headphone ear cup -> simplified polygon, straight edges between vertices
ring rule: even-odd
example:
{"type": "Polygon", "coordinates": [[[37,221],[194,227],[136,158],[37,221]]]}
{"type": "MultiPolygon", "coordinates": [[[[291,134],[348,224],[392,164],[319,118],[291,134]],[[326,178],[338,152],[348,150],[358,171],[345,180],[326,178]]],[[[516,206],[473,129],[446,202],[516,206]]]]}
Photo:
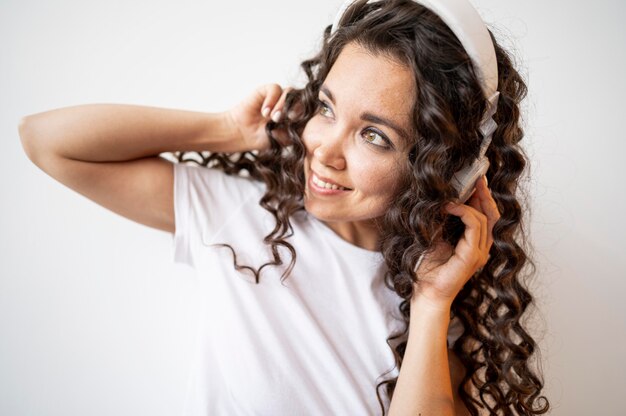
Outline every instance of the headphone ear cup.
{"type": "Polygon", "coordinates": [[[483,175],[486,173],[490,165],[488,158],[486,156],[482,156],[469,165],[460,170],[453,176],[452,183],[453,187],[457,190],[458,196],[457,203],[465,203],[473,193],[476,181],[483,175]]]}

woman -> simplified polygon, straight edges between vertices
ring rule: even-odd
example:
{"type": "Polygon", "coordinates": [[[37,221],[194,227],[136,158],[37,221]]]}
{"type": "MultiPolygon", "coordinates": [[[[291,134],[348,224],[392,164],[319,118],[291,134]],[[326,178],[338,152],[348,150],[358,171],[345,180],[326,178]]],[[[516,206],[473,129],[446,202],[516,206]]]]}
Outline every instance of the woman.
{"type": "MultiPolygon", "coordinates": [[[[518,240],[522,211],[516,195],[518,180],[527,162],[522,150],[519,105],[527,90],[506,52],[494,40],[499,100],[492,102],[497,129],[487,134],[482,129],[489,104],[478,69],[453,31],[432,8],[407,0],[393,0],[370,3],[360,0],[340,12],[334,24],[326,28],[321,53],[301,64],[310,81],[301,89],[265,84],[232,110],[217,114],[121,105],[83,105],[27,116],[19,127],[24,149],[33,162],[58,180],[113,211],[143,224],[173,233],[175,260],[193,266],[198,272],[207,309],[199,333],[196,372],[188,396],[187,414],[369,414],[412,415],[543,414],[549,409],[539,377],[527,366],[537,344],[519,323],[532,298],[518,277],[529,259],[518,240]],[[471,184],[474,192],[464,205],[453,179],[458,171],[480,155],[483,150],[489,162],[487,174],[471,184]],[[174,165],[157,155],[181,148],[174,165]]],[[[451,8],[469,6],[457,0],[440,1],[451,8]]]]}

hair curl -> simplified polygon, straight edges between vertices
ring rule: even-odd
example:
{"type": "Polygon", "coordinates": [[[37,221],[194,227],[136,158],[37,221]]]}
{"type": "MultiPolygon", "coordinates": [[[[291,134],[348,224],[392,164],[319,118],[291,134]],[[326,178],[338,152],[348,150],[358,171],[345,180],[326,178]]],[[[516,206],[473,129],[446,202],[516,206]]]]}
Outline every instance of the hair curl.
{"type": "MultiPolygon", "coordinates": [[[[384,284],[403,299],[399,307],[405,326],[386,340],[394,354],[397,367],[401,367],[407,342],[410,300],[416,278],[413,267],[420,255],[432,248],[438,229],[446,241],[455,246],[465,228],[458,217],[446,215],[441,208],[457,195],[450,183],[453,174],[478,154],[481,138],[478,128],[486,107],[486,101],[469,56],[453,33],[436,14],[411,0],[388,0],[367,4],[365,0],[358,0],[346,11],[337,31],[330,37],[331,25],[325,28],[322,48],[316,56],[300,63],[309,80],[304,88],[291,90],[287,95],[283,112],[287,114],[298,105],[301,110],[299,117],[267,122],[266,129],[272,147],[266,150],[230,154],[201,152],[202,161],[185,158],[185,152],[175,152],[179,162],[192,161],[203,166],[221,169],[227,174],[239,174],[264,182],[268,187],[259,204],[276,218],[276,226],[263,242],[272,246],[273,260],[257,269],[238,265],[232,248],[235,268],[252,270],[258,284],[263,267],[283,264],[277,246],[288,248],[291,260],[280,281],[289,275],[296,261],[296,251],[285,239],[293,233],[289,217],[303,209],[305,148],[301,138],[304,127],[319,109],[317,99],[319,88],[345,45],[354,42],[376,54],[397,60],[413,70],[418,88],[412,118],[415,134],[405,166],[407,172],[392,205],[382,219],[382,233],[379,245],[387,267],[384,284]],[[286,130],[293,144],[282,147],[272,133],[279,125],[286,130]]],[[[538,345],[520,323],[522,316],[533,300],[521,275],[527,265],[534,275],[536,267],[527,253],[527,240],[523,229],[522,206],[518,198],[520,178],[527,164],[527,158],[519,143],[523,136],[519,104],[527,94],[526,84],[513,65],[511,56],[500,46],[490,31],[496,52],[500,98],[494,119],[498,125],[486,154],[491,163],[486,176],[501,216],[493,228],[493,244],[487,264],[467,282],[452,304],[451,315],[461,319],[465,330],[452,348],[467,369],[458,389],[459,395],[472,415],[478,415],[478,408],[486,408],[490,415],[527,415],[545,414],[550,408],[546,396],[539,396],[544,383],[528,364],[538,345]],[[472,388],[477,389],[479,400],[472,396],[472,388]]],[[[386,393],[391,399],[397,381],[397,377],[377,383],[376,393],[384,416],[385,410],[378,388],[386,384],[386,393]]]]}

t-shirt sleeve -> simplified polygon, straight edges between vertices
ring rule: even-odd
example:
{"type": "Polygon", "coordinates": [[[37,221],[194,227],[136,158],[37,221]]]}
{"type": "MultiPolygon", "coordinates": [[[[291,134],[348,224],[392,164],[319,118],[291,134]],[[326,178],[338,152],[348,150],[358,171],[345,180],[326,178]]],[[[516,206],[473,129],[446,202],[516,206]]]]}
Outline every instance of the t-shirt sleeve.
{"type": "Polygon", "coordinates": [[[173,259],[175,263],[183,263],[195,268],[195,259],[196,247],[204,241],[208,241],[232,216],[237,214],[241,206],[254,197],[256,204],[262,195],[262,184],[249,178],[225,174],[222,170],[180,162],[174,164],[174,189],[173,193],[174,201],[175,230],[173,236],[173,259]]]}

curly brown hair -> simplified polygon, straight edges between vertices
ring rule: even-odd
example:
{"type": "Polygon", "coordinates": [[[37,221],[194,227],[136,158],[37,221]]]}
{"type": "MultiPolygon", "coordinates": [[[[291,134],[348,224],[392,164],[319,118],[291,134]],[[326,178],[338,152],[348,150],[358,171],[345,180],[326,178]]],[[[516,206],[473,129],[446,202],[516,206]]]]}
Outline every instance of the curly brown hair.
{"type": "MultiPolygon", "coordinates": [[[[393,203],[381,219],[382,231],[379,247],[387,267],[385,285],[403,299],[399,308],[405,324],[403,330],[390,336],[386,341],[394,354],[398,369],[402,365],[409,325],[410,300],[417,277],[413,270],[419,256],[431,249],[439,230],[444,239],[454,246],[465,231],[459,217],[444,214],[443,207],[458,195],[450,183],[453,174],[478,155],[482,137],[478,129],[487,103],[469,56],[453,33],[436,14],[411,0],[391,0],[368,3],[358,0],[346,10],[340,26],[331,38],[331,25],[325,28],[322,47],[317,55],[300,63],[308,78],[306,85],[287,94],[284,113],[299,107],[299,116],[266,124],[271,146],[268,150],[227,154],[200,152],[201,161],[185,157],[186,152],[175,152],[179,162],[191,161],[206,167],[221,169],[227,174],[242,175],[265,183],[267,189],[259,204],[275,217],[276,225],[263,241],[271,246],[274,259],[257,269],[237,264],[235,251],[228,245],[234,256],[234,268],[251,270],[258,284],[263,267],[283,265],[277,246],[288,248],[292,259],[280,280],[288,277],[296,262],[296,251],[286,239],[293,233],[289,217],[304,208],[304,162],[306,151],[301,136],[306,123],[319,111],[318,90],[343,48],[352,41],[374,54],[395,59],[413,70],[417,87],[412,122],[415,133],[406,162],[406,172],[393,203]],[[284,128],[293,143],[283,147],[272,133],[278,127],[284,128]]],[[[465,329],[452,348],[465,367],[466,373],[457,392],[472,415],[479,415],[478,408],[487,409],[490,415],[534,415],[549,411],[548,398],[539,395],[543,387],[541,378],[529,365],[538,345],[521,324],[522,315],[533,301],[525,279],[535,274],[536,268],[530,257],[523,222],[521,176],[528,164],[526,155],[519,144],[524,135],[521,125],[520,104],[527,94],[526,84],[514,67],[511,55],[500,46],[490,31],[496,51],[500,97],[494,119],[498,125],[486,155],[491,163],[486,177],[501,216],[493,228],[494,241],[487,264],[468,281],[452,303],[451,316],[459,318],[465,329]]],[[[377,383],[376,393],[384,416],[385,410],[379,391],[386,384],[386,393],[391,399],[397,381],[397,377],[377,383]]]]}

